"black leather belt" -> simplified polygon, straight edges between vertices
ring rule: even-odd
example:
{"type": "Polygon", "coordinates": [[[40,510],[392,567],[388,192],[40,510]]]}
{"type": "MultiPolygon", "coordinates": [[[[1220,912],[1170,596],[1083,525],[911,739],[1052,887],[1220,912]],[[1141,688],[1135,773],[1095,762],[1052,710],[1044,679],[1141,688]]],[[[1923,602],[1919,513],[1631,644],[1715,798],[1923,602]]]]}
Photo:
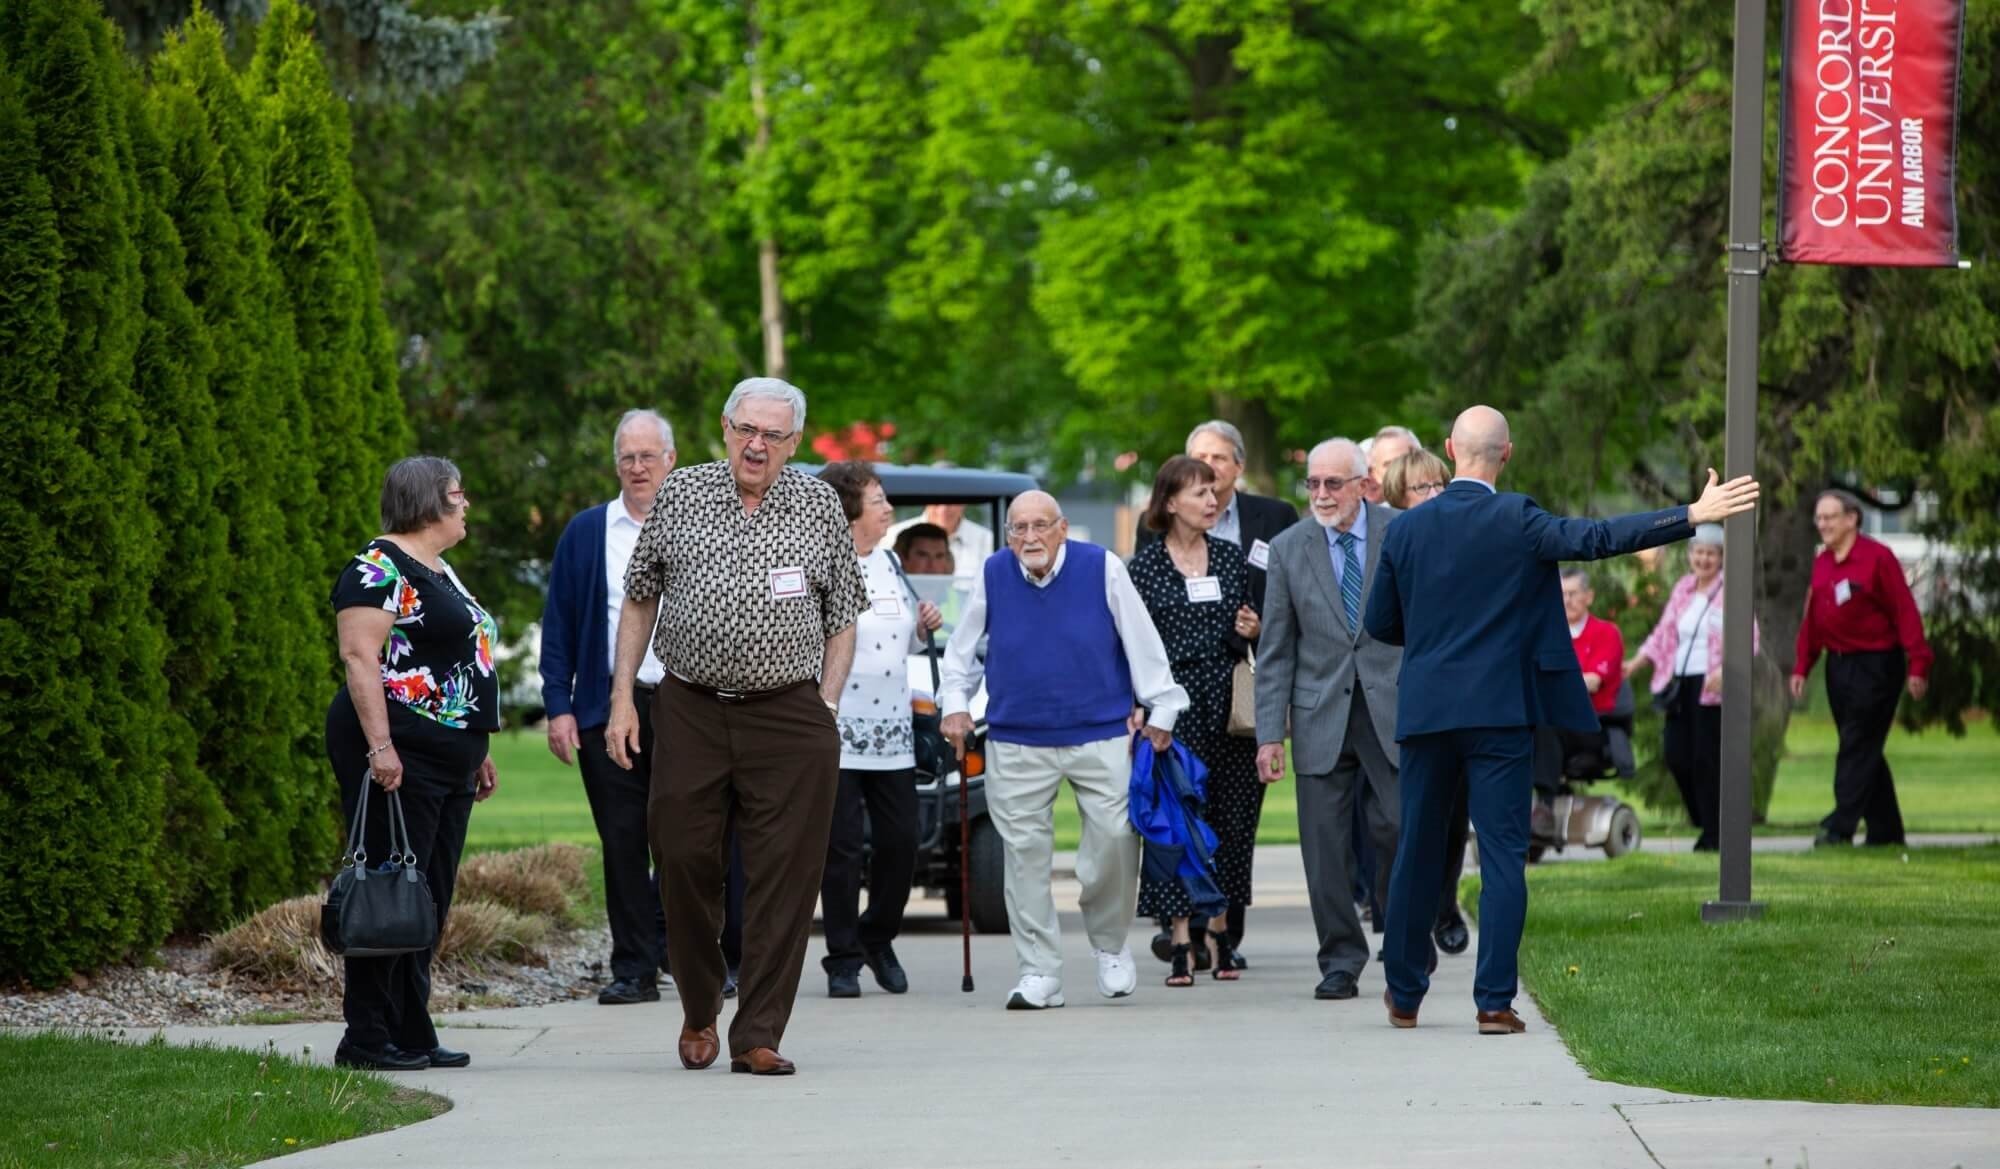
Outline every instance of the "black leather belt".
{"type": "Polygon", "coordinates": [[[750,691],[721,689],[707,686],[681,678],[676,675],[669,675],[677,685],[725,704],[738,704],[756,702],[775,697],[809,684],[811,680],[803,680],[772,689],[750,691]]]}

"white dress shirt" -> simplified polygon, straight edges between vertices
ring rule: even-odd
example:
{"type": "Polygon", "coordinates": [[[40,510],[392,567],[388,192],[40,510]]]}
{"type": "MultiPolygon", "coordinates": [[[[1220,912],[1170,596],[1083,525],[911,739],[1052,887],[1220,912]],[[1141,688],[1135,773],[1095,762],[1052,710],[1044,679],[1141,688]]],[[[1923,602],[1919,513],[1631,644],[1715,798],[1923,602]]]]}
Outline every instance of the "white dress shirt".
{"type": "Polygon", "coordinates": [[[1497,487],[1483,480],[1467,476],[1456,476],[1449,482],[1453,483],[1462,482],[1470,482],[1478,484],[1490,493],[1497,494],[1497,487]]]}
{"type": "MultiPolygon", "coordinates": [[[[1163,643],[1122,561],[1107,552],[1104,559],[1106,599],[1125,654],[1135,695],[1140,704],[1149,708],[1148,724],[1171,732],[1179,713],[1190,704],[1188,693],[1174,680],[1163,643]]],[[[977,576],[948,644],[941,664],[942,714],[968,713],[970,700],[983,679],[984,669],[976,650],[988,627],[983,569],[977,576]]],[[[1020,566],[1023,577],[1033,586],[1044,589],[1058,577],[1066,562],[1066,543],[1059,548],[1050,571],[1039,581],[1020,566]]]]}
{"type": "MultiPolygon", "coordinates": [[[[607,655],[615,660],[619,627],[625,595],[624,586],[627,568],[643,525],[643,519],[633,519],[621,496],[608,503],[605,531],[608,624],[607,655]]],[[[650,636],[645,655],[637,675],[637,684],[656,687],[664,677],[665,668],[652,647],[650,636]]]]}

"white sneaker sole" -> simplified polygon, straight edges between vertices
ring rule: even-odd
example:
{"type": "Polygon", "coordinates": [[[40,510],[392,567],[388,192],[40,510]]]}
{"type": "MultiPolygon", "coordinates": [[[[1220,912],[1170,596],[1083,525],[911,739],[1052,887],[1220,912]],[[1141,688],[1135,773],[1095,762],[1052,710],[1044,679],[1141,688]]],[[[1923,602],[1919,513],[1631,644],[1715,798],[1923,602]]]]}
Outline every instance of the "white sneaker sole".
{"type": "Polygon", "coordinates": [[[1065,1003],[1063,997],[1058,993],[1039,1005],[1018,991],[1011,992],[1006,1004],[1006,1009],[1012,1011],[1038,1010],[1063,1007],[1065,1003]]]}
{"type": "Polygon", "coordinates": [[[1131,996],[1136,989],[1136,985],[1120,990],[1112,990],[1100,985],[1099,989],[1102,996],[1108,999],[1114,999],[1131,996]]]}

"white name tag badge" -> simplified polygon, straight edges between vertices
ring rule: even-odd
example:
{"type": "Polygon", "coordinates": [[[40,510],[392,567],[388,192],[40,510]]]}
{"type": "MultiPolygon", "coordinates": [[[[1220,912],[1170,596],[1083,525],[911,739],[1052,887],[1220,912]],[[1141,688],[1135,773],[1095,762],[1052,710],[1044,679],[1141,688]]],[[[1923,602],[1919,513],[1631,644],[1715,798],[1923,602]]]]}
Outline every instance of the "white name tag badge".
{"type": "Polygon", "coordinates": [[[1211,576],[1188,578],[1186,584],[1188,600],[1192,603],[1221,602],[1222,594],[1218,578],[1211,576]]]}
{"type": "Polygon", "coordinates": [[[1853,593],[1851,581],[1843,579],[1836,582],[1834,589],[1834,597],[1837,605],[1844,605],[1851,600],[1853,593]]]}
{"type": "Polygon", "coordinates": [[[806,577],[803,567],[782,567],[771,570],[769,579],[771,599],[776,600],[804,597],[807,593],[806,577]]]}
{"type": "Polygon", "coordinates": [[[871,607],[873,612],[878,615],[891,618],[900,617],[903,613],[903,608],[900,596],[895,594],[883,594],[871,598],[871,607]]]}
{"type": "Polygon", "coordinates": [[[1261,538],[1253,541],[1247,556],[1247,561],[1251,566],[1261,570],[1267,569],[1270,549],[1269,544],[1261,538]]]}

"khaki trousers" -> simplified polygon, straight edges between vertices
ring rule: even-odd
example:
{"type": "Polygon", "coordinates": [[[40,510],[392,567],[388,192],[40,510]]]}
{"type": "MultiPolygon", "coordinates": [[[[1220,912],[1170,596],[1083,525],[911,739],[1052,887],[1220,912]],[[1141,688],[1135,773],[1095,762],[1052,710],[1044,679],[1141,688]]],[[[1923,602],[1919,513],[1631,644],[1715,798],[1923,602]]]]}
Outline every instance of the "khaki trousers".
{"type": "Polygon", "coordinates": [[[688,1028],[700,1029],[714,1023],[721,1012],[727,967],[719,941],[724,921],[728,823],[733,809],[745,874],[742,953],[737,1010],[729,1028],[728,1050],[732,1058],[756,1047],[778,1048],[795,1003],[825,861],[839,770],[840,744],[836,721],[811,681],[754,701],[726,703],[668,677],[655,695],[655,747],[647,812],[649,839],[658,863],[669,959],[688,1028]]]}
{"type": "Polygon", "coordinates": [[[1069,778],[1083,824],[1076,865],[1085,928],[1094,948],[1115,953],[1123,949],[1137,908],[1140,843],[1128,820],[1128,794],[1131,768],[1128,739],[1121,737],[1070,747],[1037,747],[989,741],[988,809],[1006,851],[1004,892],[1020,973],[1061,978],[1060,926],[1051,888],[1053,857],[1053,807],[1061,778],[1069,778]]]}

